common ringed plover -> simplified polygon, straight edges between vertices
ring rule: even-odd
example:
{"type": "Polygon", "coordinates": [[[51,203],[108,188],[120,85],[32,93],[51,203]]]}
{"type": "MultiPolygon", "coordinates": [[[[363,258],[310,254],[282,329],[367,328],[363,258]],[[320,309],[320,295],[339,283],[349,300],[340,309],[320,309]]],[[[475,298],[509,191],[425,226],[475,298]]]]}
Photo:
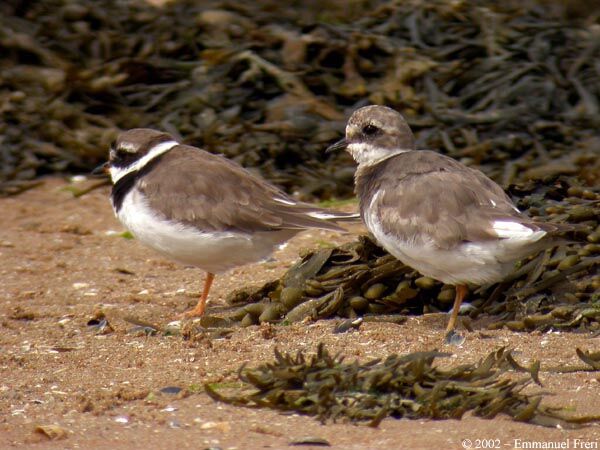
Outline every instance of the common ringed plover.
{"type": "Polygon", "coordinates": [[[171,135],[150,129],[133,129],[121,133],[110,150],[109,161],[99,168],[109,173],[113,183],[111,202],[116,216],[139,241],[162,254],[181,263],[198,267],[207,272],[202,294],[196,306],[184,315],[190,317],[203,315],[214,276],[238,266],[263,260],[275,250],[300,231],[313,228],[337,231],[345,231],[333,221],[349,219],[357,215],[333,212],[294,200],[279,189],[227,159],[192,146],[180,144],[171,135]]]}
{"type": "Polygon", "coordinates": [[[361,216],[366,226],[381,246],[402,262],[425,275],[456,287],[453,309],[446,330],[448,340],[453,335],[461,303],[468,291],[468,285],[478,285],[500,281],[512,271],[516,261],[559,243],[556,232],[565,230],[558,225],[535,221],[520,212],[500,186],[478,170],[469,167],[447,156],[428,150],[417,150],[411,129],[400,113],[390,108],[376,105],[359,108],[352,114],[347,124],[344,139],[329,147],[327,152],[344,148],[358,164],[355,176],[355,191],[358,196],[361,216]]]}

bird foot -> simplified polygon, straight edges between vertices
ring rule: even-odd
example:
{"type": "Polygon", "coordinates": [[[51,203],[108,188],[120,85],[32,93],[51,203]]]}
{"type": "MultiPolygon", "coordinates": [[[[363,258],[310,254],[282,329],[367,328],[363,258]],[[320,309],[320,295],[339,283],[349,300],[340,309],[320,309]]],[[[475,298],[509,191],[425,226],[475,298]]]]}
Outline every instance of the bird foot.
{"type": "Polygon", "coordinates": [[[177,315],[176,317],[181,320],[184,319],[199,318],[203,316],[205,312],[205,308],[204,307],[198,308],[200,307],[196,307],[190,310],[189,310],[177,315]]]}

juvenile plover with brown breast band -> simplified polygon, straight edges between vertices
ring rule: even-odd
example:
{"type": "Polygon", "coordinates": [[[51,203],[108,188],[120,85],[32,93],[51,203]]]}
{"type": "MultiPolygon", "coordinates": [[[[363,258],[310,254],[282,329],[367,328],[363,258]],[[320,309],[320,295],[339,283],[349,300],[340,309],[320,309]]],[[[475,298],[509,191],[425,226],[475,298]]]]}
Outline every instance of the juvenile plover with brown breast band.
{"type": "Polygon", "coordinates": [[[502,281],[513,269],[516,261],[559,243],[558,232],[568,231],[571,227],[535,221],[520,212],[500,186],[478,170],[469,167],[447,156],[428,150],[417,150],[411,129],[400,113],[388,107],[374,105],[360,108],[351,115],[346,126],[345,138],[329,147],[327,152],[344,148],[358,164],[355,176],[355,191],[358,196],[361,216],[366,226],[381,246],[402,262],[425,275],[455,287],[456,291],[453,307],[446,329],[447,342],[453,336],[460,307],[470,285],[478,285],[502,281]]]}
{"type": "Polygon", "coordinates": [[[196,306],[183,315],[190,317],[203,315],[214,276],[238,266],[263,260],[293,236],[306,229],[346,231],[334,222],[354,219],[358,215],[334,212],[295,200],[279,189],[222,156],[213,154],[192,146],[180,144],[171,135],[151,129],[134,129],[121,133],[110,150],[109,161],[93,172],[109,172],[113,185],[110,198],[116,216],[139,241],[162,254],[181,263],[198,267],[207,272],[202,294],[196,306]]]}

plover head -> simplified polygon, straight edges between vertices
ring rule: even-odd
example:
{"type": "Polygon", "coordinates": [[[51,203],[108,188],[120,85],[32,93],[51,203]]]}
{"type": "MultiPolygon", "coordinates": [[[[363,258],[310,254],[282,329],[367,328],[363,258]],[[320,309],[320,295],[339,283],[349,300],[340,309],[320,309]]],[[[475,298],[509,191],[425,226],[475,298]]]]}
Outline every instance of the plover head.
{"type": "Polygon", "coordinates": [[[126,131],[120,134],[110,149],[107,169],[114,183],[127,174],[139,170],[145,166],[148,162],[179,144],[173,137],[166,133],[150,129],[138,128],[126,131]]]}
{"type": "Polygon", "coordinates": [[[347,124],[345,138],[329,147],[327,152],[344,148],[349,153],[359,165],[370,165],[375,164],[393,155],[408,151],[415,150],[415,142],[413,134],[409,126],[400,113],[388,107],[377,105],[371,105],[356,110],[351,116],[347,124]]]}

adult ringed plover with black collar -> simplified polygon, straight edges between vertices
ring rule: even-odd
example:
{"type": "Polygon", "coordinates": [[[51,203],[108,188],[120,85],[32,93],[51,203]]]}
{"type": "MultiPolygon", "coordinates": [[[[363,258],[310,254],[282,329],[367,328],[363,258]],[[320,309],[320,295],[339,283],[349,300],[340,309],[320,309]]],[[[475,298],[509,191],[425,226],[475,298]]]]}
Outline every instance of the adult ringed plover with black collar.
{"type": "Polygon", "coordinates": [[[214,276],[238,266],[263,260],[293,236],[306,229],[318,229],[344,231],[335,221],[356,218],[355,214],[337,213],[294,200],[284,192],[224,157],[191,146],[178,143],[170,134],[150,129],[133,129],[121,133],[110,150],[108,162],[96,169],[96,173],[103,171],[109,173],[113,183],[110,199],[116,216],[140,242],[175,261],[200,268],[207,272],[202,294],[196,306],[183,315],[190,317],[203,316],[214,276]]]}

